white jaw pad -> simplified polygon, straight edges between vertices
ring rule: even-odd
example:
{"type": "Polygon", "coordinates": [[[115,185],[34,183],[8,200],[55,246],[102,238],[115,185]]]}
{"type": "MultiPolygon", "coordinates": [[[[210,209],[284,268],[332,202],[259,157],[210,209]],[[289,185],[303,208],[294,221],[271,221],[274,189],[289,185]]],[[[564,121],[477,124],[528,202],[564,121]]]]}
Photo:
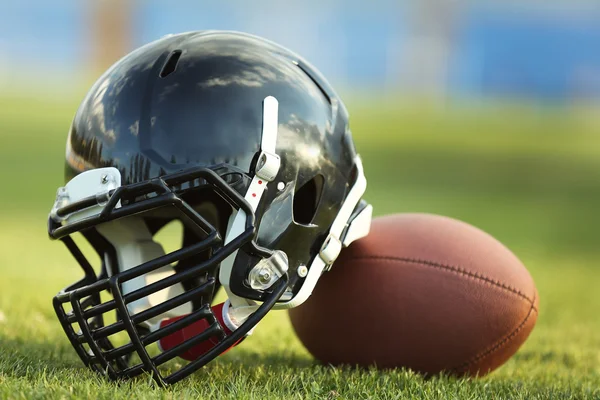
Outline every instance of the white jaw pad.
{"type": "MultiPolygon", "coordinates": [[[[69,181],[65,186],[58,189],[56,200],[50,213],[50,217],[56,221],[62,221],[67,223],[74,222],[99,214],[107,201],[109,192],[121,186],[121,175],[117,168],[111,167],[99,168],[86,171],[79,174],[69,181]],[[58,209],[66,206],[91,197],[96,197],[97,201],[96,205],[60,218],[57,214],[58,209]]],[[[120,208],[120,201],[116,206],[120,208]]]]}
{"type": "MultiPolygon", "coordinates": [[[[129,217],[99,225],[97,229],[116,249],[119,271],[122,272],[164,255],[166,255],[161,245],[154,241],[142,219],[135,217],[129,217]]],[[[184,293],[182,283],[178,283],[128,304],[127,307],[130,314],[136,314],[155,306],[184,293]]],[[[168,277],[176,273],[170,264],[125,282],[122,285],[124,295],[168,277]]],[[[164,319],[188,314],[192,312],[192,304],[188,302],[163,313],[142,323],[152,331],[158,328],[159,323],[164,319]]]]}
{"type": "Polygon", "coordinates": [[[372,206],[368,205],[361,212],[349,225],[346,236],[343,243],[341,241],[341,235],[349,220],[356,206],[360,201],[366,190],[367,183],[364,173],[360,157],[357,155],[355,160],[358,172],[356,181],[343,204],[331,227],[330,232],[322,247],[320,252],[313,261],[303,284],[296,296],[287,302],[276,303],[273,309],[287,309],[299,306],[308,299],[322,274],[335,261],[343,247],[347,247],[351,242],[369,234],[372,212],[372,206]]]}

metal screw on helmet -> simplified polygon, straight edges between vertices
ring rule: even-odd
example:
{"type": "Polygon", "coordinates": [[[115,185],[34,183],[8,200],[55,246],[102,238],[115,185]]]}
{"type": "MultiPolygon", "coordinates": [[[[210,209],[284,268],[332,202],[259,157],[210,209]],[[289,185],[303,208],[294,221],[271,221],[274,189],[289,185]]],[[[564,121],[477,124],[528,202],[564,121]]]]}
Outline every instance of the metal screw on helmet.
{"type": "Polygon", "coordinates": [[[101,183],[103,184],[107,184],[109,180],[108,175],[104,174],[101,177],[101,183]]]}
{"type": "Polygon", "coordinates": [[[288,268],[288,259],[286,254],[282,251],[276,250],[271,257],[262,260],[255,266],[251,270],[248,277],[249,283],[251,288],[259,290],[265,290],[272,286],[279,278],[285,274],[288,268]]]}
{"type": "Polygon", "coordinates": [[[299,277],[303,278],[307,276],[308,272],[308,268],[304,265],[300,265],[297,270],[297,273],[299,277]]]}
{"type": "Polygon", "coordinates": [[[285,188],[285,183],[283,182],[279,182],[277,185],[277,190],[279,191],[283,191],[285,188]]]}
{"type": "Polygon", "coordinates": [[[258,279],[261,283],[265,284],[270,282],[271,276],[269,269],[265,268],[264,268],[260,270],[258,274],[258,279]]]}

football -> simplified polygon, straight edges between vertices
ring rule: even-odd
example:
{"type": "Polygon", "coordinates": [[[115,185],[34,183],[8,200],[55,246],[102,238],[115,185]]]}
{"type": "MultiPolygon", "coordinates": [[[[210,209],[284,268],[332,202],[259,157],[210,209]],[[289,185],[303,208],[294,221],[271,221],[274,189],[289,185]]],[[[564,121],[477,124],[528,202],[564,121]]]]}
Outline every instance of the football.
{"type": "Polygon", "coordinates": [[[374,219],[370,234],[343,251],[331,270],[322,277],[310,298],[302,305],[289,311],[291,322],[300,340],[312,355],[321,362],[336,365],[344,364],[385,368],[405,367],[426,375],[444,373],[460,376],[482,376],[497,368],[507,361],[527,339],[536,323],[539,299],[533,279],[518,258],[505,246],[487,233],[466,223],[447,217],[425,214],[395,214],[374,219]]]}

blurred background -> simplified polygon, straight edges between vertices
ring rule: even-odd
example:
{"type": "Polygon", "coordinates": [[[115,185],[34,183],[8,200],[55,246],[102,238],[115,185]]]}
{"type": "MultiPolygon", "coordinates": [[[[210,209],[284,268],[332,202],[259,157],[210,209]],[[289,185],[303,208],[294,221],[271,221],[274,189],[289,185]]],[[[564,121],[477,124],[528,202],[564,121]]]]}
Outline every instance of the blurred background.
{"type": "Polygon", "coordinates": [[[558,2],[456,1],[443,0],[415,1],[377,0],[366,5],[358,1],[325,0],[288,3],[271,0],[212,2],[184,0],[170,6],[155,0],[133,1],[30,0],[21,2],[0,1],[0,95],[4,101],[1,108],[2,173],[24,185],[15,193],[3,197],[4,209],[20,211],[27,206],[40,217],[46,214],[61,179],[61,165],[67,128],[78,104],[93,81],[110,65],[132,49],[167,34],[200,29],[241,30],[269,38],[300,53],[325,74],[349,105],[353,130],[371,182],[370,193],[379,212],[422,211],[446,213],[483,226],[520,251],[532,251],[554,256],[564,251],[597,252],[596,228],[600,215],[595,209],[600,197],[598,159],[600,136],[599,113],[600,89],[600,2],[558,2]]]}
{"type": "Polygon", "coordinates": [[[357,146],[363,157],[369,184],[367,195],[378,215],[395,212],[431,212],[462,219],[485,230],[509,246],[526,263],[538,285],[541,301],[541,317],[531,340],[537,341],[541,354],[557,342],[587,368],[598,370],[598,355],[584,349],[599,348],[598,325],[600,267],[600,3],[595,1],[491,1],[307,0],[300,2],[265,0],[216,2],[184,0],[168,4],[164,1],[0,0],[0,175],[2,179],[0,218],[3,228],[0,232],[0,310],[8,310],[16,300],[33,305],[42,319],[54,320],[49,300],[54,293],[80,275],[63,246],[46,239],[45,220],[62,177],[66,132],[80,100],[101,72],[131,49],[169,33],[209,29],[241,30],[269,38],[300,53],[324,73],[347,102],[357,146]],[[38,289],[39,297],[19,298],[22,285],[38,289]]]}
{"type": "Polygon", "coordinates": [[[49,81],[64,83],[86,74],[89,68],[100,71],[133,48],[170,33],[202,29],[241,30],[269,38],[295,50],[317,65],[335,86],[387,93],[406,93],[458,98],[518,97],[557,102],[600,98],[600,54],[597,50],[600,39],[600,4],[594,1],[570,1],[546,2],[433,0],[423,1],[378,0],[369,3],[353,0],[310,0],[290,3],[271,0],[213,2],[184,0],[166,7],[163,1],[105,0],[98,1],[58,0],[49,3],[42,0],[30,0],[19,2],[3,1],[0,6],[0,83],[7,85],[26,75],[32,74],[49,81]]]}

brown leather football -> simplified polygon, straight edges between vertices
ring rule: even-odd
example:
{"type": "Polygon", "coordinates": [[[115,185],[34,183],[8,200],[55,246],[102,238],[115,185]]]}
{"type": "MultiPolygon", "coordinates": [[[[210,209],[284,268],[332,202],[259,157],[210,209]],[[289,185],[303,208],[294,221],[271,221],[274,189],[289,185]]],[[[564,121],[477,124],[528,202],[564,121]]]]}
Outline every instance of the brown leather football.
{"type": "Polygon", "coordinates": [[[382,368],[405,367],[429,375],[444,372],[454,375],[484,375],[502,365],[517,351],[531,333],[538,315],[538,294],[531,276],[516,256],[492,236],[468,224],[446,217],[424,214],[397,214],[374,219],[369,236],[354,243],[342,252],[331,271],[322,276],[310,298],[302,305],[289,312],[294,329],[302,342],[314,357],[324,363],[367,366],[374,365],[382,368]]]}

